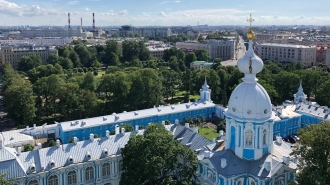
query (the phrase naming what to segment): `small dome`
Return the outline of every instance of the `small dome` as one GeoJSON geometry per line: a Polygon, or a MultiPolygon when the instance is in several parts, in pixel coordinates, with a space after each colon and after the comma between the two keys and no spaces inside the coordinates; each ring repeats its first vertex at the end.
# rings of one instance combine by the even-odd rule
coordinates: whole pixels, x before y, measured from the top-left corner
{"type": "Polygon", "coordinates": [[[227,114],[243,119],[254,119],[252,120],[268,119],[271,117],[272,111],[272,105],[268,94],[264,88],[260,84],[256,83],[245,83],[243,82],[237,86],[231,95],[229,102],[227,114]]]}

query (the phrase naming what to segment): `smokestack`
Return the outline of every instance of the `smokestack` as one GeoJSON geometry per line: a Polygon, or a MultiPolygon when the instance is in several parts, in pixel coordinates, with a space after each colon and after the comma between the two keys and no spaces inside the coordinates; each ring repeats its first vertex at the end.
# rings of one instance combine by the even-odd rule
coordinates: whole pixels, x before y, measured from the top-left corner
{"type": "Polygon", "coordinates": [[[70,30],[71,25],[70,27],[70,13],[68,13],[68,27],[70,30]]]}
{"type": "Polygon", "coordinates": [[[95,16],[93,12],[93,30],[95,30],[95,16]]]}
{"type": "Polygon", "coordinates": [[[82,16],[81,18],[81,30],[82,28],[82,16]]]}

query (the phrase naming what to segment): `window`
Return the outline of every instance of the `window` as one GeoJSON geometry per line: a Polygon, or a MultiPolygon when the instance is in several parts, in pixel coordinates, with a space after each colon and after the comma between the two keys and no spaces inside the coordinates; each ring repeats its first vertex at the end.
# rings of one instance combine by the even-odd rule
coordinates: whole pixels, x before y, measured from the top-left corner
{"type": "Polygon", "coordinates": [[[245,133],[245,145],[248,146],[252,146],[252,138],[253,134],[251,130],[247,130],[245,133]]]}
{"type": "Polygon", "coordinates": [[[85,171],[85,180],[88,181],[92,179],[94,179],[94,168],[90,166],[91,167],[87,167],[85,171]]]}
{"type": "Polygon", "coordinates": [[[68,174],[68,179],[67,177],[68,183],[68,185],[72,185],[77,183],[76,171],[70,171],[68,174]]]}
{"type": "Polygon", "coordinates": [[[238,185],[242,185],[242,182],[240,181],[236,184],[238,185]]]}
{"type": "Polygon", "coordinates": [[[86,130],[82,129],[82,133],[86,132],[84,131],[86,130]]]}
{"type": "Polygon", "coordinates": [[[94,131],[96,131],[96,127],[94,127],[94,131]]]}
{"type": "Polygon", "coordinates": [[[36,180],[32,180],[27,184],[30,185],[38,185],[38,181],[36,180]]]}
{"type": "Polygon", "coordinates": [[[53,175],[49,177],[48,180],[48,185],[58,185],[58,176],[57,175],[53,175]]]}
{"type": "Polygon", "coordinates": [[[264,145],[268,144],[266,142],[266,136],[267,132],[264,128],[263,135],[263,145],[264,145]]]}
{"type": "Polygon", "coordinates": [[[277,180],[276,183],[276,185],[283,185],[283,180],[277,180]]]}
{"type": "Polygon", "coordinates": [[[254,183],[252,180],[251,185],[255,185],[255,181],[254,183]]]}
{"type": "Polygon", "coordinates": [[[92,131],[91,130],[91,128],[88,128],[88,132],[92,131]]]}
{"type": "Polygon", "coordinates": [[[104,165],[103,163],[102,170],[102,175],[103,177],[106,176],[110,175],[110,163],[105,163],[104,165]]]}

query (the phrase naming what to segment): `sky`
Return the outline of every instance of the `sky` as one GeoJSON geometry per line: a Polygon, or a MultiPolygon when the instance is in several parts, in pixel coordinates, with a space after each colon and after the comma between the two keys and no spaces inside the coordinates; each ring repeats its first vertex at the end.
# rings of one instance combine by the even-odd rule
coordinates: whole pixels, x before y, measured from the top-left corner
{"type": "Polygon", "coordinates": [[[67,25],[67,15],[70,11],[71,17],[71,25],[80,25],[80,18],[83,18],[83,25],[92,26],[92,13],[95,13],[96,26],[115,26],[122,25],[145,26],[184,26],[189,25],[193,26],[198,24],[203,25],[249,25],[247,19],[251,13],[255,21],[253,24],[260,25],[330,25],[330,15],[329,10],[330,4],[330,0],[230,0],[0,0],[0,25],[12,26],[21,25],[39,26],[42,25],[55,25],[62,26],[67,25]]]}

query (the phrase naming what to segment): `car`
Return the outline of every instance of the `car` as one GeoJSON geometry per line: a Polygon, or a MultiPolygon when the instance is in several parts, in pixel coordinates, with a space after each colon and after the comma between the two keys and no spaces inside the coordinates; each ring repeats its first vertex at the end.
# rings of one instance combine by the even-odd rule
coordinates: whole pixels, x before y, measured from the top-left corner
{"type": "Polygon", "coordinates": [[[298,141],[294,138],[296,137],[290,136],[288,136],[287,139],[288,139],[290,143],[296,143],[298,141]]]}
{"type": "Polygon", "coordinates": [[[293,134],[295,135],[291,135],[297,140],[295,141],[300,141],[300,139],[297,135],[293,134]]]}

